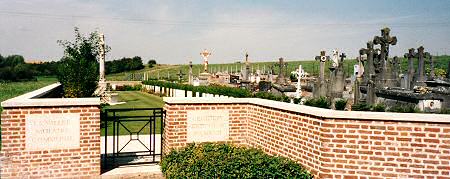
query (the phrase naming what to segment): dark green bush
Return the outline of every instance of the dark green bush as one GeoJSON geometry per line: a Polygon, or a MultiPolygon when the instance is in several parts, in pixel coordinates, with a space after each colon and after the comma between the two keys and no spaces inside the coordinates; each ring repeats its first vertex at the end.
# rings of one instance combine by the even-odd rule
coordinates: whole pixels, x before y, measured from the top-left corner
{"type": "Polygon", "coordinates": [[[380,103],[378,104],[377,104],[373,106],[372,105],[371,111],[380,112],[385,112],[386,110],[386,108],[384,104],[380,103]]]}
{"type": "Polygon", "coordinates": [[[421,111],[414,105],[404,104],[402,105],[397,105],[393,106],[388,109],[389,112],[406,113],[418,113],[421,111]]]}
{"type": "Polygon", "coordinates": [[[338,110],[344,110],[347,103],[347,100],[343,99],[339,99],[335,101],[335,109],[338,110]]]}
{"type": "Polygon", "coordinates": [[[142,89],[142,85],[135,85],[133,86],[129,85],[126,85],[122,86],[118,86],[116,87],[116,91],[140,91],[142,89]]]}
{"type": "Polygon", "coordinates": [[[330,109],[330,105],[331,105],[329,101],[328,101],[326,97],[320,96],[322,97],[316,98],[312,98],[305,101],[304,105],[316,107],[328,109],[330,109]]]}
{"type": "Polygon", "coordinates": [[[205,144],[191,144],[181,150],[177,151],[173,150],[168,155],[164,156],[161,162],[161,168],[166,178],[251,178],[314,178],[311,174],[300,165],[291,160],[280,157],[269,156],[260,150],[234,146],[227,144],[215,144],[207,143],[205,144]]]}
{"type": "Polygon", "coordinates": [[[352,111],[369,111],[371,110],[371,106],[369,104],[365,103],[360,103],[352,105],[352,111]]]}

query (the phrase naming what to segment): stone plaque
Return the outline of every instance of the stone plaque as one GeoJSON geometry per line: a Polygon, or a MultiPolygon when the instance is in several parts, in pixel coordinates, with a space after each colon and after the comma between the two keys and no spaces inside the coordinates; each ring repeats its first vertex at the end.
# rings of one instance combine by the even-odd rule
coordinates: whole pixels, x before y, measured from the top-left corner
{"type": "Polygon", "coordinates": [[[80,113],[62,113],[60,114],[31,114],[26,116],[26,150],[42,150],[61,149],[80,148],[80,113]]]}
{"type": "Polygon", "coordinates": [[[187,143],[194,142],[209,142],[224,141],[228,140],[229,136],[229,110],[202,110],[200,111],[187,111],[187,143]]]}

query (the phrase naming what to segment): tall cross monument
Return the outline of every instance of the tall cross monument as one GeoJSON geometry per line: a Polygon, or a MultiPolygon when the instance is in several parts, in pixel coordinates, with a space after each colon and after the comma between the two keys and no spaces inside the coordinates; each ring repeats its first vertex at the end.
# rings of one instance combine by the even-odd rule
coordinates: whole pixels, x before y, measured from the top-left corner
{"type": "Polygon", "coordinates": [[[106,81],[105,74],[105,47],[104,34],[102,33],[98,35],[100,35],[100,39],[99,43],[100,47],[99,62],[100,67],[99,68],[99,73],[100,71],[99,78],[99,82],[102,83],[106,81]]]}
{"type": "Polygon", "coordinates": [[[385,83],[387,76],[391,74],[388,74],[387,71],[387,62],[389,54],[389,45],[396,45],[397,41],[397,38],[394,36],[390,36],[390,29],[386,27],[386,28],[381,29],[381,36],[375,36],[373,41],[375,45],[380,45],[381,47],[380,57],[382,72],[381,70],[381,75],[380,80],[383,82],[381,83],[385,83]]]}

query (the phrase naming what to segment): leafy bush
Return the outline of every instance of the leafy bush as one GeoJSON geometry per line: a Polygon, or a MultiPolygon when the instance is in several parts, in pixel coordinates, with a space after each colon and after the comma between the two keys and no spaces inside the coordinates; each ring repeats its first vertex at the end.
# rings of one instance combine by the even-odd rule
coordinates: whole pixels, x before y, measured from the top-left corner
{"type": "Polygon", "coordinates": [[[406,104],[402,104],[404,105],[399,105],[393,106],[388,109],[389,112],[406,113],[417,113],[421,111],[414,105],[406,104]]]}
{"type": "Polygon", "coordinates": [[[384,104],[380,103],[378,104],[377,104],[373,106],[372,105],[371,111],[380,112],[385,112],[386,110],[386,108],[384,104]]]}
{"type": "Polygon", "coordinates": [[[329,101],[328,101],[326,97],[320,96],[322,97],[316,98],[312,98],[305,101],[304,105],[316,107],[328,109],[330,109],[330,105],[331,105],[329,101]]]}
{"type": "Polygon", "coordinates": [[[152,59],[148,61],[148,67],[150,68],[154,67],[157,63],[156,64],[156,60],[152,59]]]}
{"type": "Polygon", "coordinates": [[[338,110],[344,110],[347,103],[347,100],[343,99],[339,99],[335,101],[335,109],[338,110]]]}
{"type": "Polygon", "coordinates": [[[97,58],[100,54],[100,38],[99,34],[95,32],[90,34],[89,37],[82,36],[77,28],[75,28],[75,42],[65,41],[58,41],[64,48],[64,56],[61,60],[58,70],[58,79],[62,85],[64,90],[64,96],[73,98],[80,97],[88,97],[92,96],[97,87],[98,78],[99,74],[98,69],[98,64],[97,58]]]}
{"type": "Polygon", "coordinates": [[[190,144],[186,147],[178,151],[174,150],[164,157],[161,162],[161,167],[162,171],[167,178],[314,178],[311,174],[300,165],[286,158],[270,156],[260,150],[242,147],[238,147],[227,144],[215,144],[208,143],[204,144],[190,144]]]}
{"type": "Polygon", "coordinates": [[[371,111],[371,106],[369,104],[365,103],[360,103],[352,105],[352,111],[371,111]]]}
{"type": "Polygon", "coordinates": [[[142,85],[135,85],[133,86],[129,85],[125,85],[123,86],[116,86],[116,91],[140,91],[142,89],[142,85]]]}

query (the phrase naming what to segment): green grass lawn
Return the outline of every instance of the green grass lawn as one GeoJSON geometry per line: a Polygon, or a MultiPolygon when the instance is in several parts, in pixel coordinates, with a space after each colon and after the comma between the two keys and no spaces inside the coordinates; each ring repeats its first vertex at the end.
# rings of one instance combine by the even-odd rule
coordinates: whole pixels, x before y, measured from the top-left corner
{"type": "MultiPolygon", "coordinates": [[[[120,91],[118,92],[120,100],[127,103],[117,105],[109,106],[104,107],[104,109],[111,109],[134,108],[162,108],[164,104],[161,97],[153,95],[138,91],[120,91]]],[[[122,122],[119,126],[119,135],[127,135],[130,133],[124,128],[126,128],[132,132],[135,133],[142,129],[142,131],[138,134],[149,134],[149,125],[147,122],[135,121],[129,122],[122,122]]],[[[146,116],[150,115],[153,111],[145,110],[134,110],[136,111],[120,112],[116,112],[115,116],[146,116]]],[[[161,119],[157,117],[156,124],[156,133],[158,134],[162,132],[160,127],[161,123],[161,119]]],[[[109,122],[108,127],[108,135],[112,135],[113,127],[111,122],[109,122]]],[[[105,135],[105,128],[101,128],[102,135],[105,135]]],[[[138,120],[147,119],[149,117],[143,117],[141,118],[137,118],[138,120]]],[[[113,115],[112,113],[108,113],[108,116],[112,117],[113,115]]]]}
{"type": "Polygon", "coordinates": [[[10,82],[4,83],[0,82],[0,102],[9,99],[26,93],[43,87],[53,83],[57,82],[57,79],[54,77],[39,77],[38,76],[37,81],[17,82],[10,82]]]}

